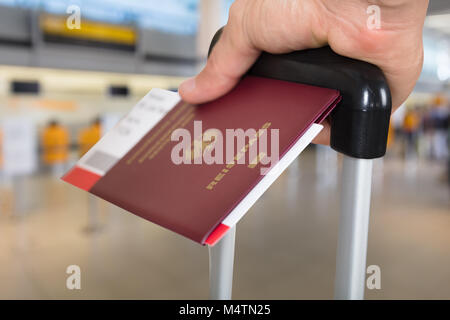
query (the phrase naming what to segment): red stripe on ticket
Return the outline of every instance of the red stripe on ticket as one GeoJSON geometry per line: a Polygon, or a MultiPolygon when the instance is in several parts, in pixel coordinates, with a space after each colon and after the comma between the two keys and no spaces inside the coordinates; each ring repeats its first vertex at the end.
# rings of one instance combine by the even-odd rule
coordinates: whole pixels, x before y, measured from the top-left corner
{"type": "Polygon", "coordinates": [[[67,182],[83,190],[88,191],[92,188],[101,177],[101,176],[81,168],[76,165],[72,170],[67,173],[62,179],[62,180],[67,182]]]}
{"type": "Polygon", "coordinates": [[[230,227],[226,225],[221,223],[220,225],[216,227],[213,231],[208,237],[205,241],[205,244],[207,244],[212,246],[216,244],[224,235],[230,228],[230,227]]]}

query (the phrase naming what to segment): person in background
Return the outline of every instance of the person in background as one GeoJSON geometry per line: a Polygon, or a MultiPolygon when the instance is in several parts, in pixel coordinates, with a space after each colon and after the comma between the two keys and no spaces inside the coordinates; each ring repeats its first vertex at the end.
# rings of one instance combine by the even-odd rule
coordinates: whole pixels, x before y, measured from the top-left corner
{"type": "Polygon", "coordinates": [[[65,169],[65,164],[67,163],[69,154],[69,142],[70,144],[69,134],[66,128],[61,125],[58,121],[52,119],[44,129],[41,136],[41,143],[43,150],[43,161],[47,166],[51,167],[54,174],[59,176],[65,169]]]}
{"type": "Polygon", "coordinates": [[[432,158],[440,161],[444,161],[448,159],[449,154],[447,142],[448,134],[448,127],[449,107],[445,98],[439,95],[433,99],[432,106],[430,113],[430,120],[432,128],[431,153],[432,158]]]}
{"type": "Polygon", "coordinates": [[[101,128],[101,121],[99,117],[97,117],[91,124],[90,126],[82,130],[81,131],[78,138],[79,150],[79,156],[81,157],[100,140],[102,131],[101,128]]]}
{"type": "Polygon", "coordinates": [[[388,134],[387,147],[388,150],[391,149],[394,144],[396,136],[395,134],[395,130],[391,119],[391,122],[389,126],[388,134]]]}
{"type": "Polygon", "coordinates": [[[403,123],[403,131],[405,138],[405,158],[416,154],[417,148],[418,137],[420,125],[420,119],[418,114],[416,110],[411,109],[406,111],[403,123]]]}

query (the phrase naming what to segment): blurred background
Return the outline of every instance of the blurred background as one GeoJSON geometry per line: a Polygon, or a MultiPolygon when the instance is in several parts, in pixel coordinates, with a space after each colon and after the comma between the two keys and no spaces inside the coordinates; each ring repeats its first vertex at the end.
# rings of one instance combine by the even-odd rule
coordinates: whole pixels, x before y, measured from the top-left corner
{"type": "MultiPolygon", "coordinates": [[[[58,178],[138,101],[153,87],[176,90],[182,80],[197,73],[205,62],[209,43],[215,31],[225,23],[232,0],[0,0],[0,299],[62,298],[203,299],[208,298],[208,258],[207,249],[66,184],[58,178]],[[66,268],[70,265],[81,266],[82,290],[67,290],[66,285],[66,268]]],[[[381,290],[366,290],[368,299],[450,299],[449,101],[450,91],[450,4],[448,0],[432,0],[424,29],[425,60],[423,72],[413,93],[406,102],[392,117],[387,157],[376,160],[369,241],[368,262],[381,267],[381,290]]],[[[341,160],[335,152],[326,147],[310,146],[257,203],[238,226],[234,290],[234,298],[249,299],[328,299],[333,297],[341,160]]]]}

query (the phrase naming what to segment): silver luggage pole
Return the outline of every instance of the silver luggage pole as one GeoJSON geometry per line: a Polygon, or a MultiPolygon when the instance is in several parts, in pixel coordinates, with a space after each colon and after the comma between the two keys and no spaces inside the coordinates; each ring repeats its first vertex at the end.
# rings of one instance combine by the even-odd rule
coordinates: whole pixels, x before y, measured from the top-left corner
{"type": "Polygon", "coordinates": [[[220,241],[213,246],[209,246],[209,253],[210,299],[215,300],[230,300],[232,295],[233,270],[234,262],[235,241],[236,227],[234,225],[220,241]]]}
{"type": "Polygon", "coordinates": [[[371,188],[373,159],[360,159],[344,156],[342,178],[341,211],[340,215],[336,267],[335,294],[335,299],[363,300],[364,296],[366,269],[366,262],[370,209],[371,188]]]}

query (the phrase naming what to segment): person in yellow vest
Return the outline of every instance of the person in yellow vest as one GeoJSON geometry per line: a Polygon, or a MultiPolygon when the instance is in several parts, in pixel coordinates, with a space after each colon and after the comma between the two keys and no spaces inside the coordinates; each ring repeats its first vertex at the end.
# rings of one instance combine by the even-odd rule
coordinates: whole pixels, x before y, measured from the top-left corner
{"type": "Polygon", "coordinates": [[[405,156],[410,156],[416,153],[418,133],[419,131],[421,121],[418,113],[414,110],[408,110],[405,115],[403,123],[403,131],[405,135],[406,141],[405,152],[405,156]]]}
{"type": "Polygon", "coordinates": [[[43,160],[45,164],[49,165],[53,165],[57,164],[66,163],[68,159],[69,149],[69,134],[66,128],[61,125],[56,121],[52,120],[43,131],[41,138],[41,141],[43,149],[43,160]]]}
{"type": "Polygon", "coordinates": [[[388,149],[392,148],[393,145],[395,140],[395,132],[394,128],[392,124],[390,124],[389,127],[388,134],[387,147],[388,149]]]}
{"type": "Polygon", "coordinates": [[[78,138],[79,149],[79,153],[80,157],[82,156],[100,140],[101,136],[101,122],[99,118],[96,118],[90,126],[82,130],[81,131],[78,138]]]}

